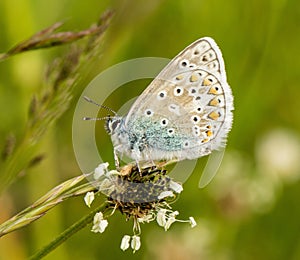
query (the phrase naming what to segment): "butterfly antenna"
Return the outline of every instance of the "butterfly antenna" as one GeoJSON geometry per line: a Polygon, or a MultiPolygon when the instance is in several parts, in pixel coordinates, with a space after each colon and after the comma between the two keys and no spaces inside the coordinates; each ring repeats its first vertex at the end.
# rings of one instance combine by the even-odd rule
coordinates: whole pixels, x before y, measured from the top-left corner
{"type": "Polygon", "coordinates": [[[98,118],[84,117],[83,116],[83,120],[90,121],[88,120],[92,121],[105,120],[111,119],[110,118],[112,117],[107,116],[107,117],[98,118]]]}
{"type": "MultiPolygon", "coordinates": [[[[84,99],[89,102],[101,108],[103,108],[110,112],[112,112],[116,117],[117,115],[117,113],[115,111],[108,107],[104,105],[101,105],[97,103],[91,99],[86,96],[84,96],[84,99]]],[[[102,119],[98,119],[100,120],[107,119],[105,118],[100,118],[102,119]]],[[[91,120],[92,119],[88,119],[86,120],[91,120]]],[[[83,119],[85,120],[87,119],[83,119]]]]}

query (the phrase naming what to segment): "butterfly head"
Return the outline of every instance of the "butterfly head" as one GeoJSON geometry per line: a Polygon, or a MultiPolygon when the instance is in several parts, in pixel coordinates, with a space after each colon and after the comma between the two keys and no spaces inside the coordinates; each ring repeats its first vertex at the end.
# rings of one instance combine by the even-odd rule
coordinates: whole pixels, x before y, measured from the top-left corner
{"type": "Polygon", "coordinates": [[[118,131],[122,122],[122,117],[116,116],[113,117],[109,116],[108,116],[105,123],[105,129],[107,132],[107,133],[112,135],[113,134],[118,131]]]}

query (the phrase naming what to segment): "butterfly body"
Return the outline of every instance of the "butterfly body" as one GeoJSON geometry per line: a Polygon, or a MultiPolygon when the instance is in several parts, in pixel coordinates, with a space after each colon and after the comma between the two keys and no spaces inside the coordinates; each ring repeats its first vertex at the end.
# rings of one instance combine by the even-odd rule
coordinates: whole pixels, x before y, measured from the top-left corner
{"type": "Polygon", "coordinates": [[[107,126],[114,146],[115,154],[121,155],[125,154],[136,161],[168,160],[172,159],[181,160],[198,158],[224,146],[226,137],[231,128],[232,122],[233,98],[227,81],[222,54],[212,38],[204,37],[193,43],[176,56],[150,84],[134,103],[126,117],[113,117],[108,119],[107,126]]]}

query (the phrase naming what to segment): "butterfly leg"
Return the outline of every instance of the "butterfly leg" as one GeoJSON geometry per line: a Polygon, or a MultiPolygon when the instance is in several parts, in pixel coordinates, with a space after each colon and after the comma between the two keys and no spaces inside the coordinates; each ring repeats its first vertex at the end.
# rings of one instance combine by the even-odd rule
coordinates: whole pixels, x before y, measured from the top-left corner
{"type": "Polygon", "coordinates": [[[142,175],[142,170],[138,161],[136,159],[136,165],[138,169],[140,175],[142,175]]]}
{"type": "Polygon", "coordinates": [[[119,169],[120,168],[120,164],[119,159],[117,153],[117,152],[114,148],[114,155],[115,165],[116,169],[119,169]]]}
{"type": "Polygon", "coordinates": [[[151,166],[155,166],[153,167],[157,168],[157,166],[153,159],[152,159],[150,151],[148,146],[146,143],[145,147],[146,157],[148,158],[148,162],[150,162],[151,166]]]}
{"type": "Polygon", "coordinates": [[[133,149],[132,152],[135,156],[134,156],[136,164],[136,168],[137,167],[140,174],[141,176],[142,170],[142,169],[139,162],[141,160],[137,159],[140,157],[140,151],[136,149],[133,149]]]}

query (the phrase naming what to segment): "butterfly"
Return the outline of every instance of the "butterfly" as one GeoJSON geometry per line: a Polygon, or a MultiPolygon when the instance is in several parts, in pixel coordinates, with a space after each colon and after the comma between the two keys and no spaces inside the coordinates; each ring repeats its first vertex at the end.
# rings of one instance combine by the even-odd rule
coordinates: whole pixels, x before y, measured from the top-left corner
{"type": "Polygon", "coordinates": [[[161,160],[176,160],[195,159],[206,155],[225,146],[227,136],[232,126],[233,114],[233,99],[232,92],[227,82],[224,63],[220,49],[212,38],[206,37],[197,40],[183,50],[167,65],[142,93],[133,104],[126,116],[122,117],[116,115],[106,120],[106,128],[111,137],[114,148],[115,159],[118,163],[119,156],[125,155],[133,159],[137,162],[161,160]]]}

